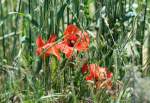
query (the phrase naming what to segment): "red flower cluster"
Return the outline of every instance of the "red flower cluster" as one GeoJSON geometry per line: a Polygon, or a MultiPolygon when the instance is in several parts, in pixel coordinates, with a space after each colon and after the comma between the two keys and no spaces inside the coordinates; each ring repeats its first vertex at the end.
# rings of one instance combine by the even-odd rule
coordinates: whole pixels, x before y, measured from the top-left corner
{"type": "Polygon", "coordinates": [[[72,24],[68,25],[64,33],[64,37],[63,41],[59,42],[61,43],[55,44],[55,41],[57,37],[56,35],[52,35],[47,42],[48,43],[44,43],[44,42],[41,37],[41,36],[38,37],[36,41],[36,43],[38,47],[36,51],[37,55],[41,55],[42,53],[43,51],[44,53],[44,57],[48,57],[51,53],[52,54],[56,56],[58,60],[61,60],[60,53],[60,51],[64,53],[68,59],[69,58],[70,58],[73,53],[74,49],[75,49],[80,52],[82,51],[86,51],[87,50],[90,43],[90,40],[88,34],[86,32],[82,32],[79,28],[72,24]],[[45,52],[42,50],[46,49],[45,52]]]}
{"type": "Polygon", "coordinates": [[[79,52],[85,51],[87,50],[90,43],[90,40],[88,34],[85,32],[81,32],[83,31],[79,30],[79,28],[72,24],[70,25],[68,25],[64,33],[64,38],[62,42],[60,44],[59,42],[59,47],[62,52],[65,53],[66,57],[69,58],[70,58],[73,53],[74,48],[75,49],[79,52]]]}
{"type": "Polygon", "coordinates": [[[88,81],[89,80],[94,81],[92,80],[96,81],[96,87],[99,88],[106,87],[107,88],[111,88],[112,84],[110,79],[111,79],[113,74],[110,72],[108,72],[107,68],[98,66],[99,65],[93,64],[91,64],[87,65],[89,64],[84,64],[82,68],[82,74],[83,74],[89,71],[90,74],[86,76],[86,80],[88,81]]]}
{"type": "MultiPolygon", "coordinates": [[[[51,35],[49,39],[46,43],[44,42],[41,36],[38,37],[36,41],[37,47],[36,53],[38,56],[42,56],[42,58],[46,58],[47,57],[51,54],[55,55],[59,61],[60,60],[61,60],[60,52],[64,53],[68,59],[69,58],[72,56],[74,49],[78,51],[78,52],[87,51],[88,47],[89,47],[90,41],[89,35],[85,32],[83,32],[76,26],[72,24],[70,26],[69,24],[64,32],[64,37],[62,41],[57,44],[55,43],[57,36],[55,35],[51,35]]],[[[88,81],[89,80],[93,81],[93,79],[96,83],[96,87],[99,88],[103,88],[101,87],[107,88],[111,88],[112,84],[111,80],[110,80],[112,77],[112,73],[110,72],[108,72],[107,68],[101,67],[95,64],[84,64],[82,68],[82,72],[84,75],[84,73],[89,71],[90,74],[86,76],[86,80],[88,81]]]]}

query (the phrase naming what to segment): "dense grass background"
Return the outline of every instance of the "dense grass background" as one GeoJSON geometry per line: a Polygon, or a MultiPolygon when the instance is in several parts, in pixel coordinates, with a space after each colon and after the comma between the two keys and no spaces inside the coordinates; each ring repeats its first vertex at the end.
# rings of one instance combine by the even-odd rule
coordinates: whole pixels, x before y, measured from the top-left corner
{"type": "Polygon", "coordinates": [[[35,102],[44,103],[109,103],[150,103],[150,77],[150,23],[150,0],[1,0],[0,3],[0,103],[37,103],[35,102]],[[35,50],[37,49],[35,41],[40,34],[46,41],[51,34],[58,34],[58,41],[62,39],[63,32],[68,24],[74,24],[89,33],[91,43],[88,52],[78,54],[77,58],[73,61],[67,60],[63,54],[64,59],[60,62],[53,56],[43,62],[40,57],[36,56],[35,50]],[[113,72],[113,82],[115,87],[111,94],[111,95],[104,90],[96,90],[92,84],[86,82],[81,72],[81,67],[85,62],[92,63],[96,63],[102,66],[108,67],[109,71],[113,72]]]}

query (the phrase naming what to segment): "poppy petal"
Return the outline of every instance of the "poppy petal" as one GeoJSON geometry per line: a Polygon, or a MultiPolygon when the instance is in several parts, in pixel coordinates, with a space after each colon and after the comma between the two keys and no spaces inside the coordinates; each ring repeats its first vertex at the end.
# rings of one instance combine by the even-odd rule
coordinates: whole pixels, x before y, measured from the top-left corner
{"type": "Polygon", "coordinates": [[[64,43],[60,43],[58,46],[58,47],[62,53],[63,52],[66,56],[68,58],[70,58],[73,53],[73,48],[68,46],[68,45],[64,43]]]}
{"type": "Polygon", "coordinates": [[[90,64],[90,73],[93,77],[93,78],[97,80],[99,77],[99,73],[97,71],[98,66],[95,64],[90,64]]]}
{"type": "Polygon", "coordinates": [[[70,35],[68,39],[71,40],[77,41],[78,37],[75,35],[71,35],[71,37],[70,35]]]}
{"type": "Polygon", "coordinates": [[[45,51],[45,55],[48,56],[51,54],[55,55],[60,62],[61,58],[60,55],[59,50],[56,45],[53,44],[55,43],[47,43],[44,47],[43,45],[43,49],[47,50],[45,51]]]}
{"type": "Polygon", "coordinates": [[[78,27],[72,24],[70,24],[70,26],[69,24],[64,32],[65,35],[70,35],[74,34],[79,31],[78,27]]]}
{"type": "Polygon", "coordinates": [[[88,71],[88,65],[86,64],[85,63],[82,67],[82,74],[83,74],[88,71]]]}
{"type": "Polygon", "coordinates": [[[110,72],[107,73],[107,78],[112,78],[113,74],[110,72]]]}
{"type": "Polygon", "coordinates": [[[37,54],[39,56],[42,52],[42,48],[37,48],[36,52],[36,56],[37,54]]]}
{"type": "Polygon", "coordinates": [[[46,43],[42,48],[42,51],[45,56],[47,57],[51,54],[49,52],[47,52],[49,48],[50,49],[51,46],[50,43],[46,43]]]}
{"type": "Polygon", "coordinates": [[[44,46],[45,43],[41,36],[39,35],[37,39],[36,40],[36,44],[39,49],[41,47],[44,46]]]}
{"type": "Polygon", "coordinates": [[[54,34],[50,36],[47,42],[47,43],[51,43],[56,41],[57,38],[58,37],[54,34]]]}
{"type": "Polygon", "coordinates": [[[93,79],[92,75],[89,75],[88,77],[87,75],[85,79],[88,81],[89,80],[93,80],[93,79]]]}
{"type": "Polygon", "coordinates": [[[86,51],[88,48],[90,43],[90,39],[87,33],[86,32],[82,33],[81,31],[79,32],[78,33],[79,37],[80,36],[79,40],[78,40],[76,45],[75,46],[78,51],[86,51]]]}
{"type": "MultiPolygon", "coordinates": [[[[60,62],[61,58],[58,48],[57,49],[55,45],[54,47],[50,48],[51,54],[55,55],[60,62]]],[[[49,50],[48,49],[48,51],[49,51],[49,50]]]]}

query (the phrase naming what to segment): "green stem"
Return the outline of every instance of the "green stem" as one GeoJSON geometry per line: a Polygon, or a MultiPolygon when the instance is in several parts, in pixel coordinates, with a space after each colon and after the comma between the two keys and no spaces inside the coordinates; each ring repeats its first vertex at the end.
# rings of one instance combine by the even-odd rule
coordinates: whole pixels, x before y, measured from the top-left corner
{"type": "MultiPolygon", "coordinates": [[[[18,22],[19,16],[18,13],[15,21],[15,27],[16,25],[15,31],[13,44],[12,57],[14,57],[16,52],[15,48],[16,49],[17,36],[18,22]]],[[[21,0],[19,0],[19,3],[17,12],[19,13],[20,12],[21,4],[21,0]]]]}
{"type": "MultiPolygon", "coordinates": [[[[5,37],[4,30],[4,25],[3,23],[2,27],[1,31],[2,29],[3,39],[2,43],[3,47],[3,56],[5,59],[5,40],[4,35],[5,37]]],[[[1,4],[2,0],[0,3],[1,11],[1,20],[3,20],[3,11],[2,2],[1,4]]]]}

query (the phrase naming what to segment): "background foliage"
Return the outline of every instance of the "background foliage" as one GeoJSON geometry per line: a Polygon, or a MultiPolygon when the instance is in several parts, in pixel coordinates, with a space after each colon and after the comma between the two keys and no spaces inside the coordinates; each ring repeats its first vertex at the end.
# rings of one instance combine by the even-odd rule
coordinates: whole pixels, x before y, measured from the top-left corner
{"type": "MultiPolygon", "coordinates": [[[[110,103],[146,103],[150,102],[149,96],[150,96],[149,88],[150,80],[149,76],[150,70],[150,0],[1,0],[0,3],[0,102],[3,103],[11,102],[16,103],[16,102],[31,103],[42,102],[48,103],[52,102],[61,103],[110,103]],[[45,63],[36,55],[35,51],[37,47],[35,42],[38,35],[41,35],[46,41],[51,34],[58,34],[59,40],[62,39],[63,32],[68,24],[75,24],[83,30],[85,30],[89,33],[91,43],[88,52],[83,54],[79,54],[74,62],[65,59],[60,63],[55,57],[51,56],[49,60],[46,60],[45,63]],[[119,81],[119,86],[121,82],[121,88],[116,86],[113,96],[109,96],[107,92],[102,90],[97,91],[91,84],[86,82],[83,75],[81,73],[81,67],[86,60],[89,63],[96,63],[102,66],[108,67],[109,71],[113,72],[113,82],[116,83],[119,81]],[[49,65],[45,64],[49,63],[49,65]]],[[[64,58],[66,57],[62,54],[64,58]]]]}

